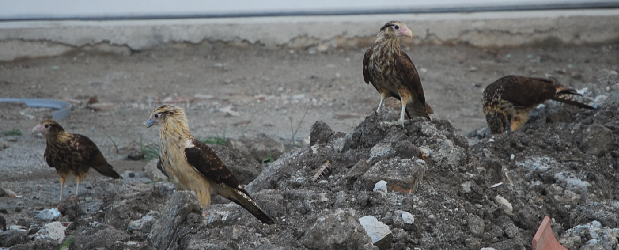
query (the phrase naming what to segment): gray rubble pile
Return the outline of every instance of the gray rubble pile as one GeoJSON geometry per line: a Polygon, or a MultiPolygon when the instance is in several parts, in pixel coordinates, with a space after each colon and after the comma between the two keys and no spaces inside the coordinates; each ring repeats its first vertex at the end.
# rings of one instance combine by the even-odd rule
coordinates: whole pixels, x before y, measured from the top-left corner
{"type": "MultiPolygon", "coordinates": [[[[65,202],[59,209],[64,215],[55,220],[71,222],[61,235],[51,237],[50,222],[33,221],[39,229],[30,232],[26,222],[24,228],[0,232],[4,247],[14,246],[17,250],[57,244],[64,238],[72,237],[71,249],[101,248],[146,249],[486,249],[530,249],[533,236],[544,216],[551,217],[560,242],[571,249],[614,249],[618,247],[619,224],[618,179],[615,173],[619,163],[618,142],[619,124],[617,107],[608,106],[592,111],[556,107],[550,104],[536,113],[522,130],[491,136],[475,130],[466,138],[458,134],[449,121],[435,119],[431,121],[416,118],[406,122],[404,129],[397,120],[397,113],[387,111],[370,115],[350,134],[334,131],[324,122],[318,121],[312,126],[309,145],[284,153],[276,162],[250,168],[263,170],[245,187],[266,212],[276,219],[277,225],[264,225],[241,207],[221,197],[215,197],[210,208],[201,208],[192,192],[175,190],[172,184],[165,182],[126,184],[119,193],[106,193],[106,199],[97,208],[65,202]]],[[[230,154],[238,162],[244,161],[230,154]]]]}

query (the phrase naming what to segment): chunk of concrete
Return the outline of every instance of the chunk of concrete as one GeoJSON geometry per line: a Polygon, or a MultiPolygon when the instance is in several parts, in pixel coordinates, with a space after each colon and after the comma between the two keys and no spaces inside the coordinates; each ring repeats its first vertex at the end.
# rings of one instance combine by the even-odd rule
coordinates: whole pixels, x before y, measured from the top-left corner
{"type": "Polygon", "coordinates": [[[338,209],[318,218],[314,225],[309,229],[301,239],[302,244],[309,249],[330,249],[334,250],[339,249],[374,249],[371,239],[366,233],[355,217],[355,211],[351,209],[338,209]]]}
{"type": "Polygon", "coordinates": [[[612,130],[602,125],[595,124],[586,128],[584,132],[583,138],[580,144],[581,150],[588,154],[592,154],[598,156],[602,156],[608,152],[612,151],[614,144],[614,136],[612,130]]]}
{"type": "Polygon", "coordinates": [[[56,221],[56,222],[47,223],[34,235],[34,239],[37,240],[50,240],[61,244],[65,237],[65,232],[66,228],[60,222],[56,221]]]}
{"type": "Polygon", "coordinates": [[[373,216],[365,216],[360,218],[359,217],[359,222],[366,232],[371,239],[373,245],[379,247],[381,250],[390,248],[392,242],[393,236],[391,231],[387,225],[379,221],[373,216]]]}
{"type": "Polygon", "coordinates": [[[355,185],[361,185],[361,188],[368,190],[373,190],[375,183],[383,180],[387,182],[387,187],[388,191],[392,191],[404,193],[409,193],[414,192],[422,181],[426,171],[425,162],[421,160],[405,159],[394,158],[396,159],[381,160],[368,169],[359,179],[355,185]]]}
{"type": "Polygon", "coordinates": [[[178,249],[180,239],[191,234],[195,234],[198,227],[202,220],[201,207],[195,194],[193,191],[176,191],[171,197],[163,209],[161,218],[153,225],[148,237],[149,243],[157,249],[178,249]]]}

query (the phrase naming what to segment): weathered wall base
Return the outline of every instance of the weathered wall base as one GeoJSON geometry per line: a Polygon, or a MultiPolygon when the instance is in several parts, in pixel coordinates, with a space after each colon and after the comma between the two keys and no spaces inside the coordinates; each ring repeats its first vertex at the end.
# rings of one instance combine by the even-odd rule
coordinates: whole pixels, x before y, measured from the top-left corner
{"type": "Polygon", "coordinates": [[[361,48],[373,43],[374,37],[381,25],[390,20],[399,20],[405,22],[416,36],[407,44],[469,44],[475,46],[518,46],[549,41],[574,45],[597,43],[611,43],[619,41],[619,10],[611,9],[607,10],[496,12],[453,14],[335,16],[198,19],[111,21],[58,21],[14,22],[0,23],[0,61],[8,61],[24,57],[42,57],[59,55],[77,49],[84,49],[104,52],[125,54],[131,52],[165,47],[171,43],[184,43],[197,44],[205,42],[244,43],[272,48],[284,47],[294,49],[316,49],[320,51],[336,48],[361,48]]]}

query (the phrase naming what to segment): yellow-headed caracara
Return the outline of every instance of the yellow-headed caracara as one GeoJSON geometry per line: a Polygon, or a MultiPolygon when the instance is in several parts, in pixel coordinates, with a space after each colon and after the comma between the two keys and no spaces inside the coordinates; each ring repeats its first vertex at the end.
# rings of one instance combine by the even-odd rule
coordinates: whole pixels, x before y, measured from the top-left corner
{"type": "Polygon", "coordinates": [[[214,151],[203,143],[195,139],[191,134],[185,113],[182,108],[170,105],[162,105],[153,111],[146,123],[147,128],[159,124],[160,138],[160,163],[166,174],[179,189],[195,191],[202,206],[209,207],[211,200],[211,192],[224,196],[243,207],[264,223],[275,224],[274,220],[263,211],[219,158],[214,151]]]}
{"type": "Polygon", "coordinates": [[[76,178],[76,185],[75,194],[78,195],[79,185],[82,179],[86,177],[91,167],[103,175],[116,179],[121,177],[106,160],[94,142],[87,137],[79,134],[72,134],[65,131],[62,126],[55,121],[49,120],[45,120],[33,128],[33,133],[40,133],[46,138],[46,149],[44,154],[45,160],[49,166],[55,168],[60,177],[61,188],[60,199],[62,201],[63,188],[67,176],[72,173],[76,178]]]}
{"type": "Polygon", "coordinates": [[[572,98],[575,95],[580,95],[576,90],[563,86],[555,80],[510,75],[502,77],[489,85],[485,88],[483,98],[483,109],[488,125],[489,129],[492,134],[498,134],[503,133],[509,122],[511,131],[515,131],[527,122],[529,118],[528,114],[530,110],[550,99],[586,109],[596,109],[597,107],[590,106],[572,98]]]}
{"type": "Polygon", "coordinates": [[[430,119],[429,114],[433,114],[432,108],[426,103],[423,88],[421,84],[419,75],[412,61],[406,53],[402,52],[399,45],[401,37],[412,37],[412,31],[404,24],[398,21],[390,21],[381,28],[378,34],[374,45],[368,49],[365,53],[363,61],[363,74],[365,83],[371,83],[374,87],[381,95],[381,99],[376,112],[379,112],[384,99],[390,97],[394,97],[400,100],[402,107],[400,117],[400,121],[403,127],[405,114],[410,118],[408,111],[412,110],[414,116],[419,117],[425,117],[430,119]]]}

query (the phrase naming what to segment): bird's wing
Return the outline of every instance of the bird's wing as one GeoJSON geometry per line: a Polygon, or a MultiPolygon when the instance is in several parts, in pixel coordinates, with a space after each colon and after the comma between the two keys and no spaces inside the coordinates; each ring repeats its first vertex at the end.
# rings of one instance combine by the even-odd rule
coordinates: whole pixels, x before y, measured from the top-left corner
{"type": "Polygon", "coordinates": [[[119,174],[113,170],[113,168],[107,161],[104,157],[101,152],[93,141],[89,138],[85,136],[78,134],[71,134],[71,139],[69,140],[68,147],[73,155],[76,166],[80,166],[87,170],[90,166],[98,172],[106,176],[113,178],[120,178],[119,174]]]}
{"type": "Polygon", "coordinates": [[[423,103],[425,102],[425,98],[424,93],[418,73],[412,61],[405,52],[400,55],[401,56],[396,56],[396,62],[395,66],[400,82],[410,90],[413,95],[418,98],[423,103]]]}
{"type": "Polygon", "coordinates": [[[99,163],[98,161],[104,160],[102,155],[98,148],[92,140],[85,136],[78,134],[71,134],[71,137],[68,143],[68,148],[76,157],[76,164],[84,165],[88,165],[92,164],[99,163]]]}
{"type": "Polygon", "coordinates": [[[414,64],[405,52],[400,54],[402,55],[396,56],[395,71],[398,75],[398,79],[401,84],[409,90],[411,95],[415,97],[414,99],[415,103],[414,112],[419,116],[424,116],[429,118],[428,114],[432,114],[434,113],[432,109],[426,101],[423,88],[420,79],[419,75],[414,64]]]}
{"type": "Polygon", "coordinates": [[[502,95],[501,99],[511,102],[515,107],[528,108],[544,102],[549,99],[555,96],[557,92],[555,82],[541,78],[535,78],[519,76],[507,76],[501,78],[496,81],[498,84],[503,86],[502,95]]]}
{"type": "Polygon", "coordinates": [[[163,167],[161,158],[159,158],[159,161],[157,163],[157,169],[158,169],[168,178],[170,178],[168,174],[163,167]]]}
{"type": "Polygon", "coordinates": [[[186,148],[185,151],[188,163],[201,173],[205,177],[219,185],[226,187],[220,194],[245,208],[257,218],[264,223],[270,224],[274,224],[275,222],[272,218],[263,211],[224,164],[217,156],[213,150],[201,142],[193,139],[193,143],[194,147],[186,148]]]}
{"type": "Polygon", "coordinates": [[[56,164],[56,161],[54,161],[54,155],[55,153],[51,151],[50,147],[47,147],[45,151],[44,156],[45,160],[49,167],[54,167],[52,168],[58,169],[60,166],[56,164]]]}
{"type": "Polygon", "coordinates": [[[185,155],[188,162],[191,165],[204,176],[215,183],[220,185],[243,189],[240,183],[233,175],[223,162],[221,161],[213,150],[198,140],[193,139],[193,147],[187,148],[185,150],[185,155]]]}
{"type": "Polygon", "coordinates": [[[371,79],[370,81],[371,76],[369,70],[370,59],[373,52],[373,48],[369,48],[365,53],[364,55],[363,62],[363,74],[364,80],[366,83],[370,83],[371,79]]]}

